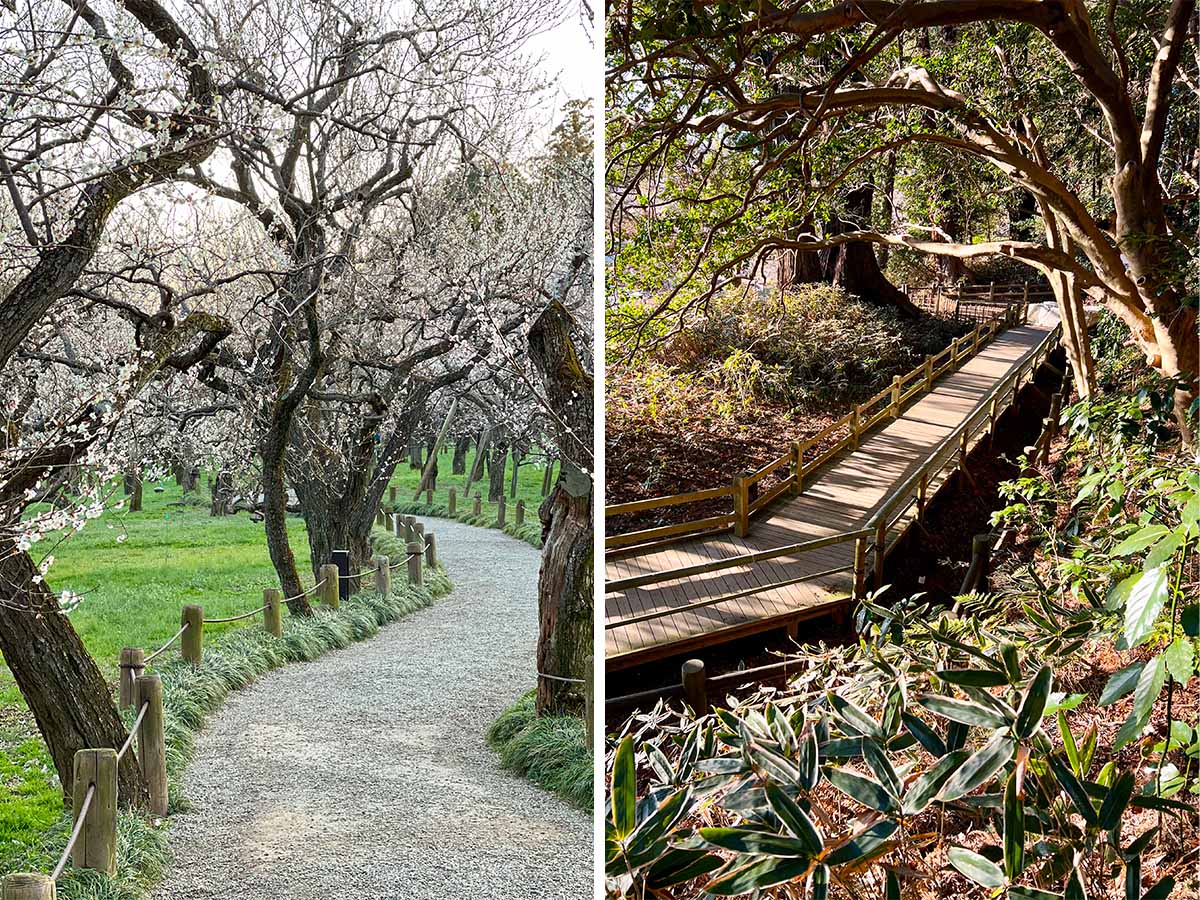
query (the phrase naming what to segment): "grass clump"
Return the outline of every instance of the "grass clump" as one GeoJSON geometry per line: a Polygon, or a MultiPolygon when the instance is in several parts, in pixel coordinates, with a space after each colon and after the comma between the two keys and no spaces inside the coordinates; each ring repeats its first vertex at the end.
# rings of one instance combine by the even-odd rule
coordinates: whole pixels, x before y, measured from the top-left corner
{"type": "Polygon", "coordinates": [[[593,762],[591,749],[588,745],[584,723],[580,719],[569,716],[537,716],[535,708],[535,691],[530,691],[502,713],[491,725],[487,734],[489,743],[499,754],[503,766],[580,808],[591,812],[593,802],[593,762]]]}

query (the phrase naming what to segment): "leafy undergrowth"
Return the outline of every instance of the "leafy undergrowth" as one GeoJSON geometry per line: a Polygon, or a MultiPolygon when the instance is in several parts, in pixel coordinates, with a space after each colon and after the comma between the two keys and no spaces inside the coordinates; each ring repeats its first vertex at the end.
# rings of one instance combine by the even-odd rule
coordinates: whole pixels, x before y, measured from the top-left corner
{"type": "MultiPolygon", "coordinates": [[[[243,688],[268,671],[291,662],[306,661],[374,635],[382,627],[427,606],[450,591],[452,584],[442,569],[427,573],[420,589],[395,581],[390,597],[367,592],[353,596],[336,611],[318,608],[310,618],[284,618],[283,636],[277,639],[260,629],[244,628],[206,643],[203,666],[194,669],[176,655],[161,667],[151,667],[163,680],[170,814],[188,809],[181,791],[181,776],[194,754],[194,738],[208,715],[218,709],[230,692],[243,688]]],[[[152,820],[132,811],[120,814],[116,876],[111,878],[91,871],[67,869],[58,882],[58,896],[66,900],[142,900],[163,872],[168,861],[166,830],[170,820],[152,820]]],[[[70,833],[70,814],[62,815],[38,841],[21,846],[11,844],[0,857],[2,871],[50,871],[70,833]]],[[[372,536],[380,552],[396,551],[395,540],[378,532],[372,536]]]]}
{"type": "Polygon", "coordinates": [[[535,691],[530,691],[498,717],[489,728],[487,735],[489,742],[499,754],[503,766],[578,807],[591,811],[593,802],[593,761],[591,747],[587,745],[585,725],[579,718],[554,716],[537,717],[535,706],[535,691]]]}
{"type": "Polygon", "coordinates": [[[1098,395],[1065,408],[1053,464],[1038,470],[1022,462],[1023,474],[1000,487],[1006,505],[994,517],[1015,543],[987,595],[962,597],[959,615],[914,598],[883,606],[885,593],[863,604],[856,617],[860,641],[849,647],[809,646],[796,655],[800,672],[780,688],[752,688],[737,697],[713,698],[717,710],[705,716],[660,707],[631,717],[610,737],[606,864],[609,896],[691,899],[706,896],[955,898],[1180,900],[1197,895],[1200,710],[1196,694],[1200,623],[1200,474],[1169,419],[1171,385],[1151,378],[1107,380],[1121,367],[1119,357],[1103,368],[1098,395]]]}
{"type": "MultiPolygon", "coordinates": [[[[807,285],[781,296],[743,299],[740,293],[711,301],[706,313],[689,321],[682,331],[631,363],[616,361],[608,367],[606,386],[606,501],[610,504],[728,484],[735,473],[754,470],[784,452],[793,440],[805,440],[918,364],[929,354],[936,354],[966,329],[932,317],[913,322],[891,311],[856,299],[828,285],[807,285]]],[[[660,511],[659,523],[702,515],[700,507],[694,505],[660,511]]]]}

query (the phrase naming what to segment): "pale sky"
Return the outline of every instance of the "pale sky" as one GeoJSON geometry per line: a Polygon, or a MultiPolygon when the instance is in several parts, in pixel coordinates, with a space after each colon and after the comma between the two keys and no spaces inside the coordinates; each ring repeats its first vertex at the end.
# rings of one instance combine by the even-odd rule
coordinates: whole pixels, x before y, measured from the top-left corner
{"type": "Polygon", "coordinates": [[[590,43],[579,18],[578,10],[573,8],[561,23],[553,29],[537,36],[529,42],[529,51],[544,55],[546,69],[559,77],[559,94],[554,107],[559,108],[569,99],[577,99],[594,96],[601,76],[601,64],[598,47],[590,43]]]}

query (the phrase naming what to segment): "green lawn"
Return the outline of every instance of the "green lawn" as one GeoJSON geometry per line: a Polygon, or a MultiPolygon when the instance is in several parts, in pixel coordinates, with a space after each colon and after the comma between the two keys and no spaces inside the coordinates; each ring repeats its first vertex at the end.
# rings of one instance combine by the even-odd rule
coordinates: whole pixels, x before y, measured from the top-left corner
{"type": "MultiPolygon", "coordinates": [[[[181,607],[189,602],[204,605],[206,616],[221,617],[245,611],[260,604],[262,589],[278,584],[265,547],[263,526],[244,513],[216,519],[208,515],[208,491],[202,479],[200,491],[184,498],[179,487],[169,480],[158,485],[145,484],[142,512],[108,511],[70,539],[58,542],[49,537],[34,547],[35,560],[50,552],[56,557],[47,579],[56,591],[70,590],[83,596],[83,601],[70,615],[72,623],[108,679],[116,684],[120,649],[126,646],[157,648],[179,629],[181,607]]],[[[0,875],[7,846],[38,844],[44,831],[58,820],[63,810],[57,778],[33,721],[7,668],[0,664],[0,875]]],[[[517,496],[527,502],[527,519],[533,519],[541,499],[542,466],[528,465],[521,468],[517,496]]],[[[451,476],[452,452],[441,455],[436,503],[444,503],[450,486],[459,489],[461,511],[464,476],[451,476]]],[[[307,583],[308,548],[303,520],[289,518],[289,537],[307,583]]],[[[410,501],[421,475],[403,461],[391,483],[397,487],[397,500],[410,501]]],[[[241,623],[208,626],[205,633],[215,635],[231,629],[257,624],[254,619],[241,623]]]]}
{"type": "MultiPolygon", "coordinates": [[[[542,500],[541,490],[544,466],[537,464],[522,465],[519,470],[517,495],[515,499],[510,497],[509,488],[512,468],[510,459],[505,478],[505,495],[511,519],[517,500],[524,500],[528,519],[533,519],[542,500]]],[[[453,451],[449,450],[439,454],[437,486],[434,495],[434,505],[446,505],[449,489],[454,488],[457,494],[458,510],[468,509],[471,501],[464,498],[466,475],[452,475],[453,451]]],[[[390,484],[397,487],[397,503],[412,503],[422,472],[411,467],[406,459],[398,466],[390,484]]],[[[469,492],[473,495],[478,492],[483,497],[486,508],[488,483],[486,473],[481,479],[473,482],[469,492]]],[[[468,470],[474,459],[473,451],[467,455],[468,470]]],[[[419,500],[424,501],[424,493],[419,500]]]]}

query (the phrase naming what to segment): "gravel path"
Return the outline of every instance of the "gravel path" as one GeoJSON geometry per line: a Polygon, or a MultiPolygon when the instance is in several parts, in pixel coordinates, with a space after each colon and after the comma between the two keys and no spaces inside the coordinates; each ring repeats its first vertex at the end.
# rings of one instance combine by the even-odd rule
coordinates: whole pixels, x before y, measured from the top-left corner
{"type": "Polygon", "coordinates": [[[583,900],[592,896],[592,829],[590,817],[502,769],[483,736],[489,723],[535,682],[537,550],[498,532],[435,519],[429,523],[456,590],[437,603],[381,630],[376,637],[311,662],[286,666],[231,696],[198,737],[196,758],[186,774],[184,789],[194,809],[176,818],[169,836],[174,862],[155,898],[354,900],[358,898],[583,900]]]}

